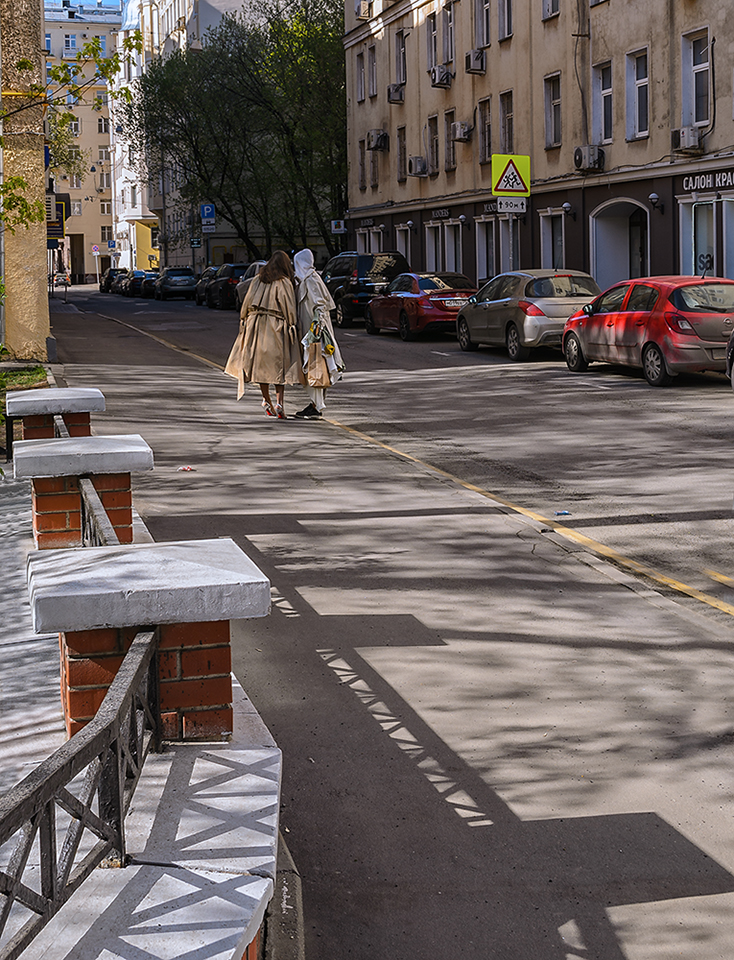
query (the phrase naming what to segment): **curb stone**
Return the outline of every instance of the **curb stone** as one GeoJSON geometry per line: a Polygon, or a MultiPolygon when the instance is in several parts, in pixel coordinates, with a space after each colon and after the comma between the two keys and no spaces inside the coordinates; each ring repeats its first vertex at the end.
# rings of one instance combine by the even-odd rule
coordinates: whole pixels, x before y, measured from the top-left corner
{"type": "Polygon", "coordinates": [[[274,893],[266,913],[265,960],[305,960],[305,946],[301,878],[281,832],[279,832],[278,841],[277,868],[274,893]]]}

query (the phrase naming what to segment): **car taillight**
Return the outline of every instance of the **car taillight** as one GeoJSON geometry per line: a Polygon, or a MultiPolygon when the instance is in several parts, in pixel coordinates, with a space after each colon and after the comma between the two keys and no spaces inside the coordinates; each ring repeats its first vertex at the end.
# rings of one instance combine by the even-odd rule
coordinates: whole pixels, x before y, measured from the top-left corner
{"type": "Polygon", "coordinates": [[[434,307],[434,303],[427,297],[418,297],[417,303],[421,308],[426,309],[431,309],[434,307]]]}
{"type": "Polygon", "coordinates": [[[351,277],[351,279],[356,280],[358,277],[358,273],[357,269],[355,269],[352,274],[351,277]]]}
{"type": "Polygon", "coordinates": [[[240,278],[238,277],[232,277],[228,278],[228,283],[236,285],[238,283],[239,283],[240,278]]]}
{"type": "Polygon", "coordinates": [[[542,310],[535,304],[531,302],[520,300],[518,303],[518,307],[528,316],[537,316],[535,317],[545,316],[542,310]]]}
{"type": "Polygon", "coordinates": [[[679,314],[667,311],[664,315],[667,325],[675,332],[686,335],[696,335],[694,328],[687,319],[679,314]]]}

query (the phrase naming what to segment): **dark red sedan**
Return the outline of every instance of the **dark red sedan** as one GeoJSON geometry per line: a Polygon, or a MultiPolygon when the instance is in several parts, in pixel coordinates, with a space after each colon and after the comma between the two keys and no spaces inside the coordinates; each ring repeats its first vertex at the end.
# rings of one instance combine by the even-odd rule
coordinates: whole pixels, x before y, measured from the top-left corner
{"type": "Polygon", "coordinates": [[[585,370],[590,361],[598,360],[641,368],[648,382],[654,386],[663,386],[671,382],[673,376],[681,372],[726,371],[726,347],[734,327],[734,279],[660,276],[628,280],[616,284],[569,318],[564,328],[562,345],[568,368],[575,372],[585,370]]]}
{"type": "Polygon", "coordinates": [[[462,273],[437,272],[433,273],[403,273],[393,279],[382,294],[371,299],[367,306],[365,317],[365,329],[370,334],[377,334],[382,330],[397,330],[403,341],[408,341],[427,330],[455,332],[457,312],[477,290],[476,285],[462,273]]]}

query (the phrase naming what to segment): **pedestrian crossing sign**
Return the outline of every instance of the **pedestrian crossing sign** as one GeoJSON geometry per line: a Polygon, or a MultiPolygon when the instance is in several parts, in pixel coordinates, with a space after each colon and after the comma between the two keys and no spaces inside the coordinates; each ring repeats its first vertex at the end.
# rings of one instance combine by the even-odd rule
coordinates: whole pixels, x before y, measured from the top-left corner
{"type": "Polygon", "coordinates": [[[492,154],[491,159],[492,183],[492,195],[502,197],[526,197],[530,195],[530,156],[516,155],[492,154]]]}

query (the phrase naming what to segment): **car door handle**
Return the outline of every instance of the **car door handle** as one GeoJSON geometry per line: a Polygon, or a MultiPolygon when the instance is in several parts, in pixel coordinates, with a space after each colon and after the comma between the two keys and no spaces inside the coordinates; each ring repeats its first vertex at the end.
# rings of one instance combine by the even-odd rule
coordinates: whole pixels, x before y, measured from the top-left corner
{"type": "Polygon", "coordinates": [[[609,321],[608,320],[606,325],[612,327],[614,326],[614,321],[612,320],[609,321]]]}
{"type": "Polygon", "coordinates": [[[636,322],[636,326],[641,326],[645,325],[645,321],[643,320],[639,320],[637,321],[636,322]]]}

